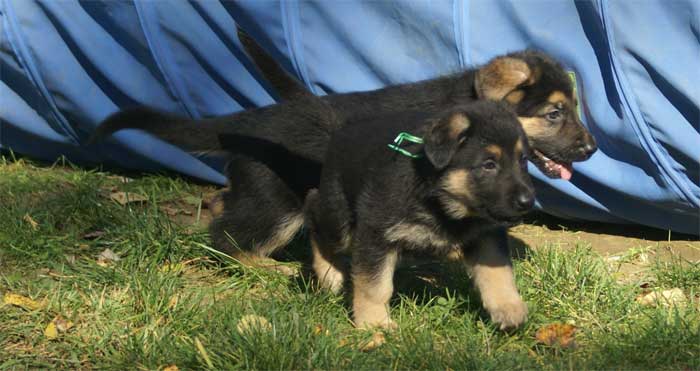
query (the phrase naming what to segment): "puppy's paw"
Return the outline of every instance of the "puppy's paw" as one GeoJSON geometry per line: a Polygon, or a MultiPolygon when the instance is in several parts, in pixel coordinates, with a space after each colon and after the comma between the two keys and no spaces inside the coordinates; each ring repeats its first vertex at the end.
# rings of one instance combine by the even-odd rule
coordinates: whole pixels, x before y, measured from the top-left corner
{"type": "Polygon", "coordinates": [[[323,289],[328,291],[334,294],[338,294],[342,291],[344,283],[344,279],[343,275],[340,271],[334,270],[326,272],[322,277],[319,277],[319,286],[323,289]]]}
{"type": "Polygon", "coordinates": [[[521,325],[527,321],[528,313],[527,305],[519,297],[515,300],[501,303],[497,305],[487,309],[491,317],[492,322],[499,324],[500,330],[511,330],[521,326],[521,325]]]}
{"type": "Polygon", "coordinates": [[[355,326],[359,329],[377,329],[394,330],[398,328],[398,324],[390,318],[386,318],[381,320],[376,321],[357,319],[355,321],[355,326]]]}

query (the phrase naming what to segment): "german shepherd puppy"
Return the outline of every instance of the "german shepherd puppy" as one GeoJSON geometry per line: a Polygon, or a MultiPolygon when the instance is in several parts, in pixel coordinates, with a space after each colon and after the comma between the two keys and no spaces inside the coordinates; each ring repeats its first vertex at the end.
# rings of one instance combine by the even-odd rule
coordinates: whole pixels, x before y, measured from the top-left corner
{"type": "Polygon", "coordinates": [[[303,225],[302,204],[308,191],[318,186],[323,162],[331,134],[349,121],[405,111],[439,112],[453,106],[481,99],[507,102],[516,110],[531,147],[530,160],[548,176],[567,179],[571,177],[571,162],[586,160],[596,149],[595,141],[582,125],[576,114],[576,99],[569,77],[560,65],[542,52],[529,50],[496,57],[485,65],[456,74],[420,82],[387,87],[373,91],[321,96],[298,94],[295,98],[279,104],[225,116],[196,121],[143,108],[125,110],[109,117],[97,128],[92,140],[126,128],[142,129],[164,140],[191,151],[224,151],[233,155],[226,169],[232,187],[222,195],[224,210],[211,225],[210,230],[215,247],[230,254],[235,252],[240,259],[250,261],[267,256],[288,243],[303,225]],[[246,252],[235,249],[232,239],[246,252]],[[224,141],[218,139],[222,134],[229,134],[224,141]]]}
{"type": "Polygon", "coordinates": [[[387,306],[393,290],[392,277],[400,252],[426,252],[463,261],[472,271],[474,282],[480,292],[484,306],[494,321],[503,329],[517,327],[527,319],[527,308],[516,289],[506,242],[506,227],[516,223],[534,205],[534,191],[527,169],[528,141],[515,115],[504,102],[477,101],[437,115],[414,111],[388,114],[348,125],[333,135],[324,164],[319,189],[308,193],[306,208],[306,222],[311,232],[315,271],[322,285],[334,291],[342,287],[345,274],[339,263],[338,255],[345,252],[351,256],[351,275],[353,287],[353,315],[357,327],[393,326],[387,306]],[[392,151],[387,145],[401,132],[423,137],[422,143],[405,146],[403,154],[392,151]]]}

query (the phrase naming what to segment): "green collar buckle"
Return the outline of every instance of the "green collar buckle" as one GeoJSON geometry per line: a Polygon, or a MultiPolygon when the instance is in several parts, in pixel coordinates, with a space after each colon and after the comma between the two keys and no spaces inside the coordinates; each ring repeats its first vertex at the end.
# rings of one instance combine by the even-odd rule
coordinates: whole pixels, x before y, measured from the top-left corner
{"type": "Polygon", "coordinates": [[[419,144],[423,144],[423,138],[417,137],[405,132],[400,132],[393,142],[394,143],[387,144],[389,148],[401,154],[411,158],[420,158],[424,156],[421,154],[415,154],[408,151],[400,147],[404,140],[408,142],[419,144]]]}

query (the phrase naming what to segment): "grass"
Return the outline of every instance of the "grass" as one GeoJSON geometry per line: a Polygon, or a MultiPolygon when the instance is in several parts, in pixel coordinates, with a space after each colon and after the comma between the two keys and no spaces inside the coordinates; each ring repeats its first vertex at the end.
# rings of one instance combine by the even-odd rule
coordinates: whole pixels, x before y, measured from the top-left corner
{"type": "MultiPolygon", "coordinates": [[[[211,251],[206,233],[200,229],[178,226],[161,206],[186,203],[201,198],[202,188],[177,178],[149,175],[125,183],[120,176],[96,171],[87,171],[62,164],[47,166],[2,157],[0,167],[0,295],[20,294],[43,304],[33,311],[0,303],[0,369],[50,368],[77,369],[161,369],[173,364],[182,369],[653,369],[700,369],[700,310],[696,303],[673,307],[643,307],[634,301],[643,288],[615,281],[603,259],[584,245],[565,252],[551,245],[534,248],[526,259],[515,261],[518,284],[532,314],[526,326],[512,333],[503,333],[490,323],[466,277],[454,268],[423,264],[403,267],[396,278],[398,293],[392,301],[392,313],[400,328],[386,335],[386,344],[369,351],[360,350],[374,334],[351,328],[346,298],[317,291],[307,278],[290,279],[275,273],[243,267],[211,251]],[[534,335],[541,326],[559,322],[576,325],[576,347],[564,349],[538,344],[534,335]],[[120,205],[106,196],[116,190],[148,195],[148,202],[120,205]],[[266,318],[271,326],[241,332],[237,328],[242,317],[252,314],[266,318]],[[75,324],[51,340],[43,330],[58,315],[75,324]],[[97,255],[108,247],[122,259],[98,265],[97,255]],[[96,231],[103,233],[95,238],[85,236],[96,231]]],[[[700,294],[700,265],[676,260],[653,265],[648,289],[679,287],[691,299],[700,294]]],[[[307,243],[300,238],[295,249],[304,251],[307,243]]]]}

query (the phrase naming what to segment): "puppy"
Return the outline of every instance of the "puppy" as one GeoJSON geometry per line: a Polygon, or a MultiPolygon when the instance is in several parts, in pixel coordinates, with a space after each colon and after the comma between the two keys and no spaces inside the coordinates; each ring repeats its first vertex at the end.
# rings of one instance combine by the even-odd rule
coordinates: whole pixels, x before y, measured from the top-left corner
{"type": "Polygon", "coordinates": [[[393,327],[387,305],[393,291],[392,276],[401,252],[426,252],[463,261],[472,271],[474,282],[480,292],[484,306],[494,320],[502,329],[517,327],[527,319],[527,309],[515,286],[506,241],[506,227],[516,223],[534,205],[534,192],[527,170],[528,141],[516,117],[504,103],[481,101],[458,107],[437,115],[414,112],[396,113],[354,123],[335,133],[330,143],[318,190],[309,192],[305,209],[306,221],[311,233],[314,260],[313,267],[323,286],[337,292],[343,286],[344,274],[339,263],[339,254],[350,254],[353,291],[353,314],[356,327],[393,327]],[[422,143],[405,146],[397,153],[387,146],[401,132],[422,137],[422,143]]]}
{"type": "Polygon", "coordinates": [[[374,91],[332,95],[322,97],[300,94],[280,104],[220,117],[196,121],[141,108],[122,111],[110,117],[98,127],[93,138],[100,138],[123,128],[136,128],[144,130],[185,149],[196,151],[225,151],[233,156],[226,169],[232,188],[223,195],[224,211],[210,227],[215,247],[227,253],[235,252],[248,261],[268,256],[289,242],[302,225],[302,203],[308,191],[318,186],[325,153],[332,133],[350,122],[394,112],[412,111],[438,112],[454,105],[479,100],[502,100],[512,106],[518,114],[532,149],[530,159],[548,176],[567,179],[571,176],[571,162],[586,160],[596,149],[595,141],[582,125],[576,114],[576,100],[569,77],[560,65],[543,53],[535,51],[523,51],[495,58],[483,66],[457,74],[420,82],[388,87],[374,91]],[[233,239],[243,251],[236,249],[233,239]]]}

